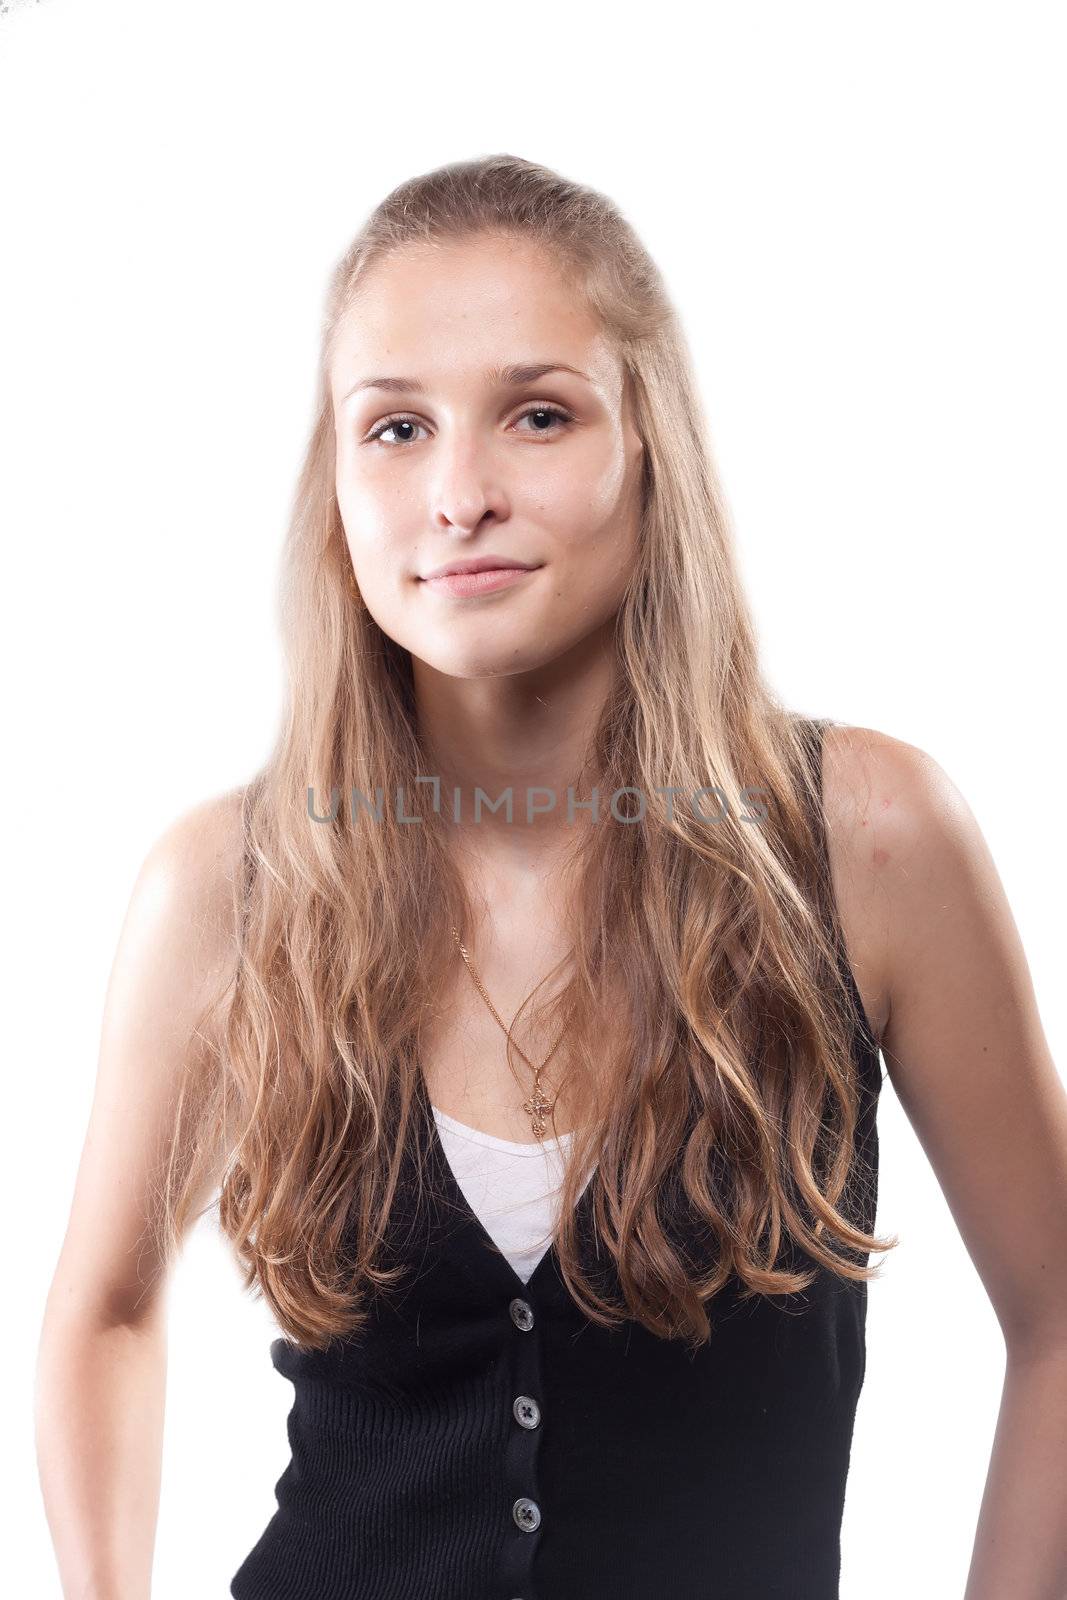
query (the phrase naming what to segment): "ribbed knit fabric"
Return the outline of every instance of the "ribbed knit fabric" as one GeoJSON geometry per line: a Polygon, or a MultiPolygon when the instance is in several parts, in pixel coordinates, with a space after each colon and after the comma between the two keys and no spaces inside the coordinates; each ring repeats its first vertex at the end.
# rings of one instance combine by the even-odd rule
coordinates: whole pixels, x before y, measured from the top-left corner
{"type": "MultiPolygon", "coordinates": [[[[585,1318],[567,1293],[553,1247],[524,1284],[490,1239],[452,1176],[423,1084],[419,1105],[433,1182],[433,1207],[416,1218],[404,1188],[392,1237],[414,1270],[398,1295],[374,1299],[365,1333],[315,1353],[280,1337],[270,1346],[273,1364],[295,1387],[287,1429],[292,1458],[276,1485],[277,1511],[230,1583],[237,1600],[838,1600],[840,1531],[856,1406],[864,1376],[866,1288],[820,1268],[804,1294],[743,1302],[733,1279],[709,1308],[712,1336],[694,1355],[683,1341],[662,1340],[632,1320],[612,1332],[585,1318]]],[[[862,1106],[856,1148],[864,1173],[848,1214],[873,1230],[876,1207],[880,1062],[834,918],[840,963],[861,1019],[853,1043],[862,1106]]],[[[577,1206],[585,1261],[598,1270],[589,1184],[577,1206]]]]}

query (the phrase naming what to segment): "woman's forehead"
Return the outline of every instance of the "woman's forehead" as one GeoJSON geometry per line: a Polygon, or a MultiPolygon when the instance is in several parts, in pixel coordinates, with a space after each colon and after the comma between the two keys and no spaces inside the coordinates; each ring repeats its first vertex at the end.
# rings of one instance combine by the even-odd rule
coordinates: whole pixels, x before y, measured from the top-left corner
{"type": "Polygon", "coordinates": [[[493,375],[513,366],[553,363],[574,368],[598,386],[617,378],[619,364],[601,326],[548,253],[518,241],[478,240],[395,253],[370,267],[338,329],[332,365],[341,392],[347,392],[365,374],[404,374],[426,385],[462,371],[467,379],[493,375]]]}

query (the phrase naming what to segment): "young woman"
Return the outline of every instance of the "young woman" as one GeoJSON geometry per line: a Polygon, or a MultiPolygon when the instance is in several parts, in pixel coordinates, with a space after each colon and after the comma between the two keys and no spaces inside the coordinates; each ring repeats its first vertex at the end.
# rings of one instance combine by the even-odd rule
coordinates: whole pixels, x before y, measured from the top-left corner
{"type": "Polygon", "coordinates": [[[998,877],[970,810],[934,760],[895,737],[800,716],[777,702],[762,675],[682,335],[653,262],[606,198],[525,160],[500,157],[448,167],[404,184],[376,209],[334,274],[323,336],[319,405],[287,542],[284,615],[290,695],[274,754],[246,786],[182,817],[154,847],[138,880],[109,991],[98,1095],[46,1322],[39,1379],[44,1489],[67,1593],[149,1594],[162,1422],[164,1282],[187,1229],[217,1192],[220,1224],[281,1329],[270,1354],[295,1391],[277,1511],[232,1578],[235,1600],[765,1600],[829,1600],[838,1594],[843,1496],[865,1359],[864,1322],[875,1216],[880,1049],[973,1252],[1006,1337],[1008,1377],[966,1600],[1053,1600],[1067,1578],[1067,1102],[1043,1037],[1025,959],[998,877]]]}

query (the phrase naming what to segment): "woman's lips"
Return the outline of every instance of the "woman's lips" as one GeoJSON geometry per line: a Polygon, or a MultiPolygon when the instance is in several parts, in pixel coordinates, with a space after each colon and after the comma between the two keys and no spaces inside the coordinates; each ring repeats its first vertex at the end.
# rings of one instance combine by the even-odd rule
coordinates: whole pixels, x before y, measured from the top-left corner
{"type": "Polygon", "coordinates": [[[423,583],[432,590],[458,597],[478,595],[507,587],[531,575],[537,568],[512,567],[491,569],[470,573],[453,573],[442,576],[423,579],[423,583]]]}

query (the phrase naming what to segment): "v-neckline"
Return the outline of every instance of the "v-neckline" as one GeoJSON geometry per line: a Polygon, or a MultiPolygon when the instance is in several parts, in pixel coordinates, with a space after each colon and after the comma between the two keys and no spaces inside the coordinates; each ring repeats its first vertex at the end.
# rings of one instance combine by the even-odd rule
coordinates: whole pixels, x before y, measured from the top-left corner
{"type": "MultiPolygon", "coordinates": [[[[482,1255],[488,1254],[491,1259],[490,1270],[498,1273],[513,1297],[525,1298],[533,1294],[535,1285],[558,1258],[554,1228],[552,1241],[537,1263],[528,1279],[524,1280],[514,1268],[469,1201],[453,1170],[439,1130],[425,1079],[420,1068],[417,1074],[419,1096],[435,1157],[451,1202],[462,1216],[467,1230],[476,1237],[482,1247],[482,1255]]],[[[596,1172],[594,1167],[574,1207],[574,1215],[578,1218],[589,1197],[596,1172]]]]}

